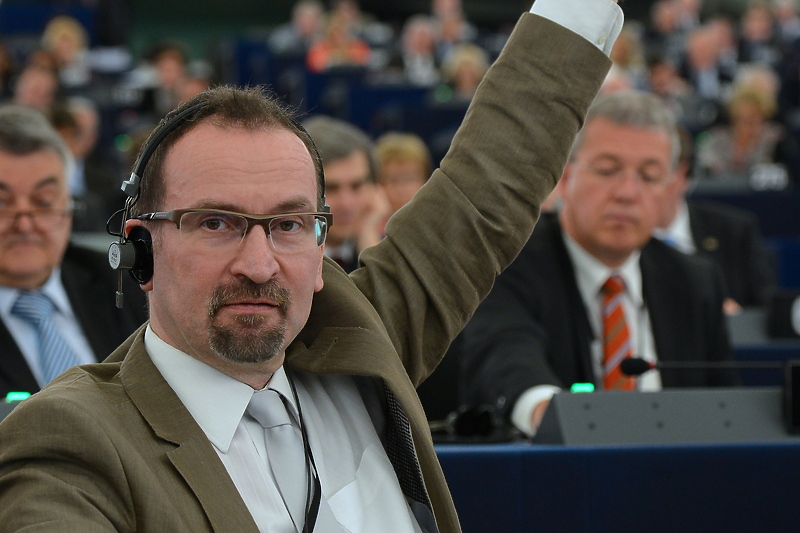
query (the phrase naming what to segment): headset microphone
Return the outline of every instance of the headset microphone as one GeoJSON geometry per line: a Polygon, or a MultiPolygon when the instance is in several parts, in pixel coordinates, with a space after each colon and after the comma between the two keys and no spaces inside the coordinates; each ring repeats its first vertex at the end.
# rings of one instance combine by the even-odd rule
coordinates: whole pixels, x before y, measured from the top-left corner
{"type": "Polygon", "coordinates": [[[149,160],[164,138],[181,125],[195,116],[196,112],[208,103],[199,102],[188,107],[166,121],[152,134],[138,158],[128,180],[123,181],[121,189],[127,196],[124,208],[121,210],[122,218],[119,233],[115,233],[109,229],[113,218],[119,211],[110,217],[106,228],[108,233],[119,237],[118,241],[110,244],[108,251],[109,265],[118,272],[117,287],[115,298],[117,308],[123,307],[123,294],[122,271],[127,269],[139,284],[147,282],[152,276],[153,270],[152,245],[150,233],[144,227],[138,226],[133,228],[126,235],[125,226],[131,215],[132,209],[139,197],[141,177],[149,160]]]}

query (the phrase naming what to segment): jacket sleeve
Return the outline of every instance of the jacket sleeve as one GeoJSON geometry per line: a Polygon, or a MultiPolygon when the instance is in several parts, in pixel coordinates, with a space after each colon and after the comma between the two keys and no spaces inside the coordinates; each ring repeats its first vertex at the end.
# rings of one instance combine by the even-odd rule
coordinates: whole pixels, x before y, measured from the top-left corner
{"type": "Polygon", "coordinates": [[[524,14],[503,51],[482,82],[441,166],[407,206],[396,213],[386,226],[386,239],[361,254],[362,267],[351,277],[376,308],[412,381],[417,384],[430,374],[449,344],[491,288],[494,278],[512,261],[532,232],[541,204],[559,179],[575,137],[609,67],[611,61],[592,44],[563,27],[536,15],[524,14]]]}

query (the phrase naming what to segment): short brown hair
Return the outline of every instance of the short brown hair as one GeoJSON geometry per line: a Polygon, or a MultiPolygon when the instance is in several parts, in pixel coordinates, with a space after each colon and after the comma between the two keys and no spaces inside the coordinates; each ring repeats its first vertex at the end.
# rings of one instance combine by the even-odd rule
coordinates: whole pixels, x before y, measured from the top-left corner
{"type": "Polygon", "coordinates": [[[321,210],[324,204],[324,176],[321,162],[313,141],[305,130],[296,120],[294,112],[282,103],[271,93],[261,88],[255,87],[241,89],[229,86],[220,86],[199,94],[190,99],[168,114],[150,135],[140,151],[139,158],[156,135],[178,115],[194,106],[196,108],[160,142],[142,172],[138,199],[132,209],[132,216],[157,210],[164,197],[165,191],[163,168],[167,154],[179,139],[199,124],[206,122],[216,126],[255,130],[284,129],[293,133],[304,142],[313,161],[317,177],[318,203],[321,210]]]}

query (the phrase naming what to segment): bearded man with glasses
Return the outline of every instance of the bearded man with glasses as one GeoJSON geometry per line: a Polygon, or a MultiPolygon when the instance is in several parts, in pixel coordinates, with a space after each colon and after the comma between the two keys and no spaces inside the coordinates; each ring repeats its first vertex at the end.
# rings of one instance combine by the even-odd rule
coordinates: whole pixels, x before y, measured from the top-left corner
{"type": "Polygon", "coordinates": [[[611,0],[540,0],[523,16],[508,44],[478,90],[450,151],[422,190],[386,224],[386,238],[361,253],[361,267],[349,274],[324,254],[325,234],[331,224],[320,155],[308,134],[278,102],[255,89],[217,88],[193,97],[168,116],[146,144],[124,189],[129,195],[121,241],[108,254],[113,266],[132,269],[149,298],[150,321],[101,364],[71,371],[14,410],[0,425],[0,525],[18,531],[44,524],[63,531],[456,533],[461,529],[415,388],[429,374],[496,277],[522,247],[538,216],[538,207],[556,183],[583,117],[610,66],[607,55],[622,24],[622,10],[611,0]],[[152,269],[128,260],[126,239],[150,257],[152,269]]]}
{"type": "Polygon", "coordinates": [[[62,371],[75,364],[94,363],[102,359],[147,318],[145,299],[139,294],[134,294],[124,308],[116,309],[108,295],[116,283],[108,268],[104,255],[69,244],[72,218],[65,169],[70,156],[65,143],[40,112],[15,105],[0,106],[0,319],[0,401],[10,392],[36,392],[62,371]],[[33,309],[46,309],[49,314],[47,320],[33,318],[33,309]],[[46,322],[49,333],[42,336],[46,322]]]}

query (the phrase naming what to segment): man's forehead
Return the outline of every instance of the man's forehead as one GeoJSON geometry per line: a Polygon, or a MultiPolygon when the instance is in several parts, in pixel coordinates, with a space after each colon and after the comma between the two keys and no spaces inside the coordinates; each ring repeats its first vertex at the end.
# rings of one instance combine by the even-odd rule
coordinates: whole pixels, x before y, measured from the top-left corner
{"type": "Polygon", "coordinates": [[[648,155],[662,155],[668,159],[671,157],[671,140],[670,133],[666,130],[661,128],[628,124],[619,124],[603,117],[599,117],[587,123],[584,130],[581,143],[575,151],[576,156],[582,152],[591,152],[595,157],[599,153],[606,153],[610,155],[619,154],[627,152],[642,153],[642,149],[646,150],[648,155]],[[625,137],[628,142],[618,142],[619,137],[625,137]]]}
{"type": "Polygon", "coordinates": [[[326,185],[331,186],[360,183],[361,182],[370,181],[370,168],[368,155],[362,150],[356,150],[349,155],[343,158],[328,162],[325,166],[326,185]]]}
{"type": "Polygon", "coordinates": [[[286,203],[297,204],[300,197],[303,203],[315,208],[317,201],[317,174],[314,162],[305,144],[293,131],[279,127],[252,129],[204,122],[185,134],[169,151],[164,162],[163,180],[167,197],[178,198],[189,203],[180,207],[211,207],[220,209],[236,206],[240,208],[228,210],[252,212],[257,202],[259,212],[269,212],[286,203]]]}
{"type": "Polygon", "coordinates": [[[0,190],[10,191],[20,184],[34,190],[63,185],[66,180],[64,173],[64,166],[58,154],[51,150],[42,150],[31,152],[27,154],[17,154],[0,150],[0,190]],[[45,166],[44,171],[37,165],[32,165],[31,157],[42,161],[45,166]]]}

